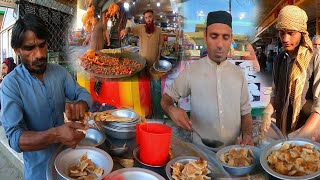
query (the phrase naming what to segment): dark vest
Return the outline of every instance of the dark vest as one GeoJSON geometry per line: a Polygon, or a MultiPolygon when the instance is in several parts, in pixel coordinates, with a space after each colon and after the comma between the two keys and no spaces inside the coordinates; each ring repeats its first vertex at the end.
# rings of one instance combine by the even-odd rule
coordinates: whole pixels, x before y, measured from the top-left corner
{"type": "Polygon", "coordinates": [[[314,78],[313,69],[314,71],[314,56],[311,60],[307,70],[307,79],[305,82],[301,99],[301,107],[302,107],[296,127],[291,128],[292,118],[293,109],[292,108],[291,101],[288,105],[286,102],[289,97],[288,93],[289,89],[289,80],[292,68],[293,61],[289,62],[290,60],[288,56],[283,52],[276,57],[274,64],[273,74],[274,90],[275,109],[276,121],[277,126],[281,131],[284,135],[288,134],[297,129],[301,128],[305,123],[311,113],[311,109],[313,101],[313,96],[312,89],[314,78]]]}

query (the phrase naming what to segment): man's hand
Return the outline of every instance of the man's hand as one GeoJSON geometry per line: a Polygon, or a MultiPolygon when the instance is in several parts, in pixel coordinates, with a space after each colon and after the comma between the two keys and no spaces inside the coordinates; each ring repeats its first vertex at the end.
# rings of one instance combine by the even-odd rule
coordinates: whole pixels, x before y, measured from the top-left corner
{"type": "Polygon", "coordinates": [[[75,121],[82,121],[85,115],[85,112],[88,110],[88,106],[86,102],[84,101],[77,101],[79,102],[71,103],[66,103],[65,108],[65,112],[68,119],[68,120],[75,121]]]}
{"type": "Polygon", "coordinates": [[[168,113],[170,117],[176,125],[186,130],[191,131],[192,131],[191,124],[191,122],[188,117],[187,113],[183,109],[173,106],[171,106],[168,113]]]}
{"type": "Polygon", "coordinates": [[[86,46],[88,43],[89,42],[85,40],[84,42],[83,40],[82,46],[86,46]]]}
{"type": "Polygon", "coordinates": [[[122,39],[128,34],[128,30],[127,29],[123,29],[120,33],[120,38],[122,39]]]}
{"type": "Polygon", "coordinates": [[[63,125],[56,128],[56,132],[58,140],[58,142],[59,142],[69,147],[74,148],[78,145],[78,144],[85,136],[85,134],[84,133],[77,130],[78,129],[84,130],[88,129],[82,124],[77,122],[70,122],[63,124],[63,125]]]}
{"type": "Polygon", "coordinates": [[[262,129],[264,132],[268,132],[269,129],[271,125],[272,121],[274,118],[271,118],[271,115],[267,113],[264,113],[262,117],[263,125],[262,129]]]}
{"type": "Polygon", "coordinates": [[[250,145],[254,145],[253,142],[252,136],[248,135],[243,135],[242,138],[238,137],[237,140],[237,144],[240,144],[241,146],[250,145]]]}

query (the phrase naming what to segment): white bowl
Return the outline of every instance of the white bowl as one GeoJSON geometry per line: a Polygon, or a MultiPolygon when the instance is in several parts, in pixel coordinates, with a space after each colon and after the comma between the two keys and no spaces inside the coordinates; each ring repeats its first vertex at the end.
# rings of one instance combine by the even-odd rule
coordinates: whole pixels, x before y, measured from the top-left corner
{"type": "Polygon", "coordinates": [[[88,147],[78,147],[74,149],[68,148],[59,153],[55,160],[54,164],[57,171],[60,175],[61,176],[66,179],[72,179],[72,178],[68,176],[69,172],[69,168],[73,165],[78,164],[80,164],[80,158],[83,154],[87,153],[87,158],[92,160],[92,161],[96,167],[101,167],[105,170],[104,171],[103,175],[96,179],[101,179],[106,176],[112,171],[113,165],[113,161],[110,155],[104,151],[95,147],[91,147],[87,146],[88,147]]]}

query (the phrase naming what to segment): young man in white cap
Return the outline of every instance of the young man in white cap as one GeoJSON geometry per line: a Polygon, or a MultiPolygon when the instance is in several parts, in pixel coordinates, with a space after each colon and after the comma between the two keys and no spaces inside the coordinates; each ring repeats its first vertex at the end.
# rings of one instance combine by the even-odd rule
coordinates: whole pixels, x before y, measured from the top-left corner
{"type": "MultiPolygon", "coordinates": [[[[222,11],[216,11],[208,13],[207,22],[207,27],[204,33],[204,40],[207,46],[208,56],[201,59],[195,62],[185,69],[166,91],[161,100],[161,105],[164,111],[179,127],[191,131],[191,126],[204,138],[219,140],[227,144],[234,144],[241,133],[242,137],[238,143],[245,144],[252,144],[252,122],[250,102],[247,86],[247,82],[241,69],[230,62],[226,61],[232,38],[232,17],[228,12],[222,11]],[[174,105],[180,98],[189,96],[191,94],[191,117],[189,118],[184,110],[174,105]]],[[[201,139],[197,136],[193,135],[193,142],[201,144],[201,139]]]]}

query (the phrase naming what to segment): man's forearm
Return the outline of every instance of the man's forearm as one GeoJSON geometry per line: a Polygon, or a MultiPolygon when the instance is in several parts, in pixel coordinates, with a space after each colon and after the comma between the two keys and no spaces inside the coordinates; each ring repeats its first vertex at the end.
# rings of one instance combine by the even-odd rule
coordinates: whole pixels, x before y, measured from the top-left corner
{"type": "Polygon", "coordinates": [[[248,114],[247,114],[243,116],[241,116],[241,127],[243,137],[245,135],[253,136],[252,135],[252,118],[250,113],[248,114]]]}
{"type": "Polygon", "coordinates": [[[298,133],[296,137],[305,138],[312,138],[310,137],[314,136],[315,131],[319,128],[320,122],[319,124],[320,118],[320,114],[319,114],[316,112],[312,112],[311,114],[304,125],[298,133]]]}
{"type": "Polygon", "coordinates": [[[57,133],[56,128],[52,128],[46,131],[37,132],[33,131],[24,131],[21,135],[19,141],[19,145],[21,150],[24,151],[35,151],[40,150],[46,148],[52,144],[57,143],[58,143],[57,137],[57,133]]]}
{"type": "Polygon", "coordinates": [[[171,106],[174,106],[174,103],[172,99],[169,95],[165,94],[164,94],[162,98],[160,103],[163,110],[166,115],[169,115],[169,110],[171,106]]]}
{"type": "Polygon", "coordinates": [[[270,101],[270,103],[268,104],[263,112],[265,114],[267,114],[271,116],[274,112],[274,98],[271,98],[270,101]]]}

